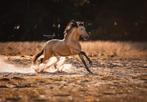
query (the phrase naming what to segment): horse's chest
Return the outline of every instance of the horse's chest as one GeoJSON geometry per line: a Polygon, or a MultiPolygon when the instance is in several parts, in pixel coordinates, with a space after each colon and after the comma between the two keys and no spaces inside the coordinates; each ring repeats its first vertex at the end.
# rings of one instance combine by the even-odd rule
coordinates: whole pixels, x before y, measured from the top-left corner
{"type": "Polygon", "coordinates": [[[81,50],[81,46],[80,43],[76,42],[73,42],[68,45],[71,51],[72,50],[81,50]]]}

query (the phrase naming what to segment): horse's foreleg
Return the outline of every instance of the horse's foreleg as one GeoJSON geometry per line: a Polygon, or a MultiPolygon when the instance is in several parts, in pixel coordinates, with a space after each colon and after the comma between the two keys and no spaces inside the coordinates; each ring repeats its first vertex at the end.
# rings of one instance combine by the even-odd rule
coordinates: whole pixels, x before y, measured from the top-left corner
{"type": "Polygon", "coordinates": [[[86,69],[89,73],[94,74],[89,70],[88,66],[87,66],[85,61],[82,55],[83,54],[79,54],[79,56],[85,66],[86,69]]]}
{"type": "Polygon", "coordinates": [[[89,62],[89,64],[92,64],[92,62],[85,53],[86,52],[84,52],[79,49],[71,49],[71,53],[72,52],[76,54],[77,53],[85,66],[86,70],[90,73],[93,74],[89,69],[89,68],[86,63],[83,57],[83,55],[86,57],[89,62]]]}
{"type": "Polygon", "coordinates": [[[89,62],[90,66],[92,65],[92,61],[90,59],[83,50],[82,52],[81,50],[80,54],[84,55],[89,62]]]}

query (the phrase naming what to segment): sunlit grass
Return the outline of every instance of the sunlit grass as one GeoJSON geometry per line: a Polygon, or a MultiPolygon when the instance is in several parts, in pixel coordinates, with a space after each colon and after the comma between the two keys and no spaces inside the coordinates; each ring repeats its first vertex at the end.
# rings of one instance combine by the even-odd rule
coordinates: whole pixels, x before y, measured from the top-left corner
{"type": "Polygon", "coordinates": [[[19,55],[23,55],[21,56],[26,55],[33,55],[39,51],[40,51],[40,50],[44,44],[44,42],[8,42],[4,43],[0,43],[0,47],[1,51],[0,49],[0,55],[14,55],[12,56],[19,55]]]}
{"type": "Polygon", "coordinates": [[[83,50],[86,51],[89,56],[97,56],[112,57],[121,57],[125,58],[123,57],[127,58],[134,57],[132,58],[139,57],[147,57],[147,42],[123,42],[117,41],[119,42],[105,41],[93,41],[89,42],[83,42],[81,43],[82,47],[83,50]]]}

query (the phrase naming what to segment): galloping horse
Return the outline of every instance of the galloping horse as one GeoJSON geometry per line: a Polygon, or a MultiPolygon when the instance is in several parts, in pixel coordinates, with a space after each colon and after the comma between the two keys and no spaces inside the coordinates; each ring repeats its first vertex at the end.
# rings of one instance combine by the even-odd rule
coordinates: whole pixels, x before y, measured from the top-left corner
{"type": "Polygon", "coordinates": [[[57,39],[53,39],[48,41],[45,45],[40,52],[33,57],[33,63],[34,65],[38,57],[42,55],[43,54],[44,56],[42,60],[41,59],[41,63],[43,63],[47,60],[53,56],[57,56],[56,57],[60,56],[64,56],[79,55],[80,58],[85,66],[86,70],[90,73],[92,74],[92,72],[91,72],[86,64],[84,57],[89,61],[90,67],[92,64],[92,62],[85,53],[84,51],[81,51],[81,46],[79,42],[80,37],[81,37],[86,40],[89,36],[84,26],[84,23],[80,21],[76,21],[72,20],[66,27],[64,33],[64,39],[61,40],[57,39]]]}

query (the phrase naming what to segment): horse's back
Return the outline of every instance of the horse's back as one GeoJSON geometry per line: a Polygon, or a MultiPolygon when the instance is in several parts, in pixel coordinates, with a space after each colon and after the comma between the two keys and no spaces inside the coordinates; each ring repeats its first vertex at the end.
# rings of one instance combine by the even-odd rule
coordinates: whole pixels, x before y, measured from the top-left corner
{"type": "Polygon", "coordinates": [[[57,39],[54,39],[47,41],[45,45],[46,47],[49,46],[53,46],[57,44],[57,43],[61,43],[63,41],[58,39],[57,39]]]}
{"type": "Polygon", "coordinates": [[[64,41],[62,40],[57,39],[53,39],[46,42],[48,43],[45,44],[45,48],[48,49],[52,50],[56,48],[59,48],[61,46],[65,46],[64,41]]]}

